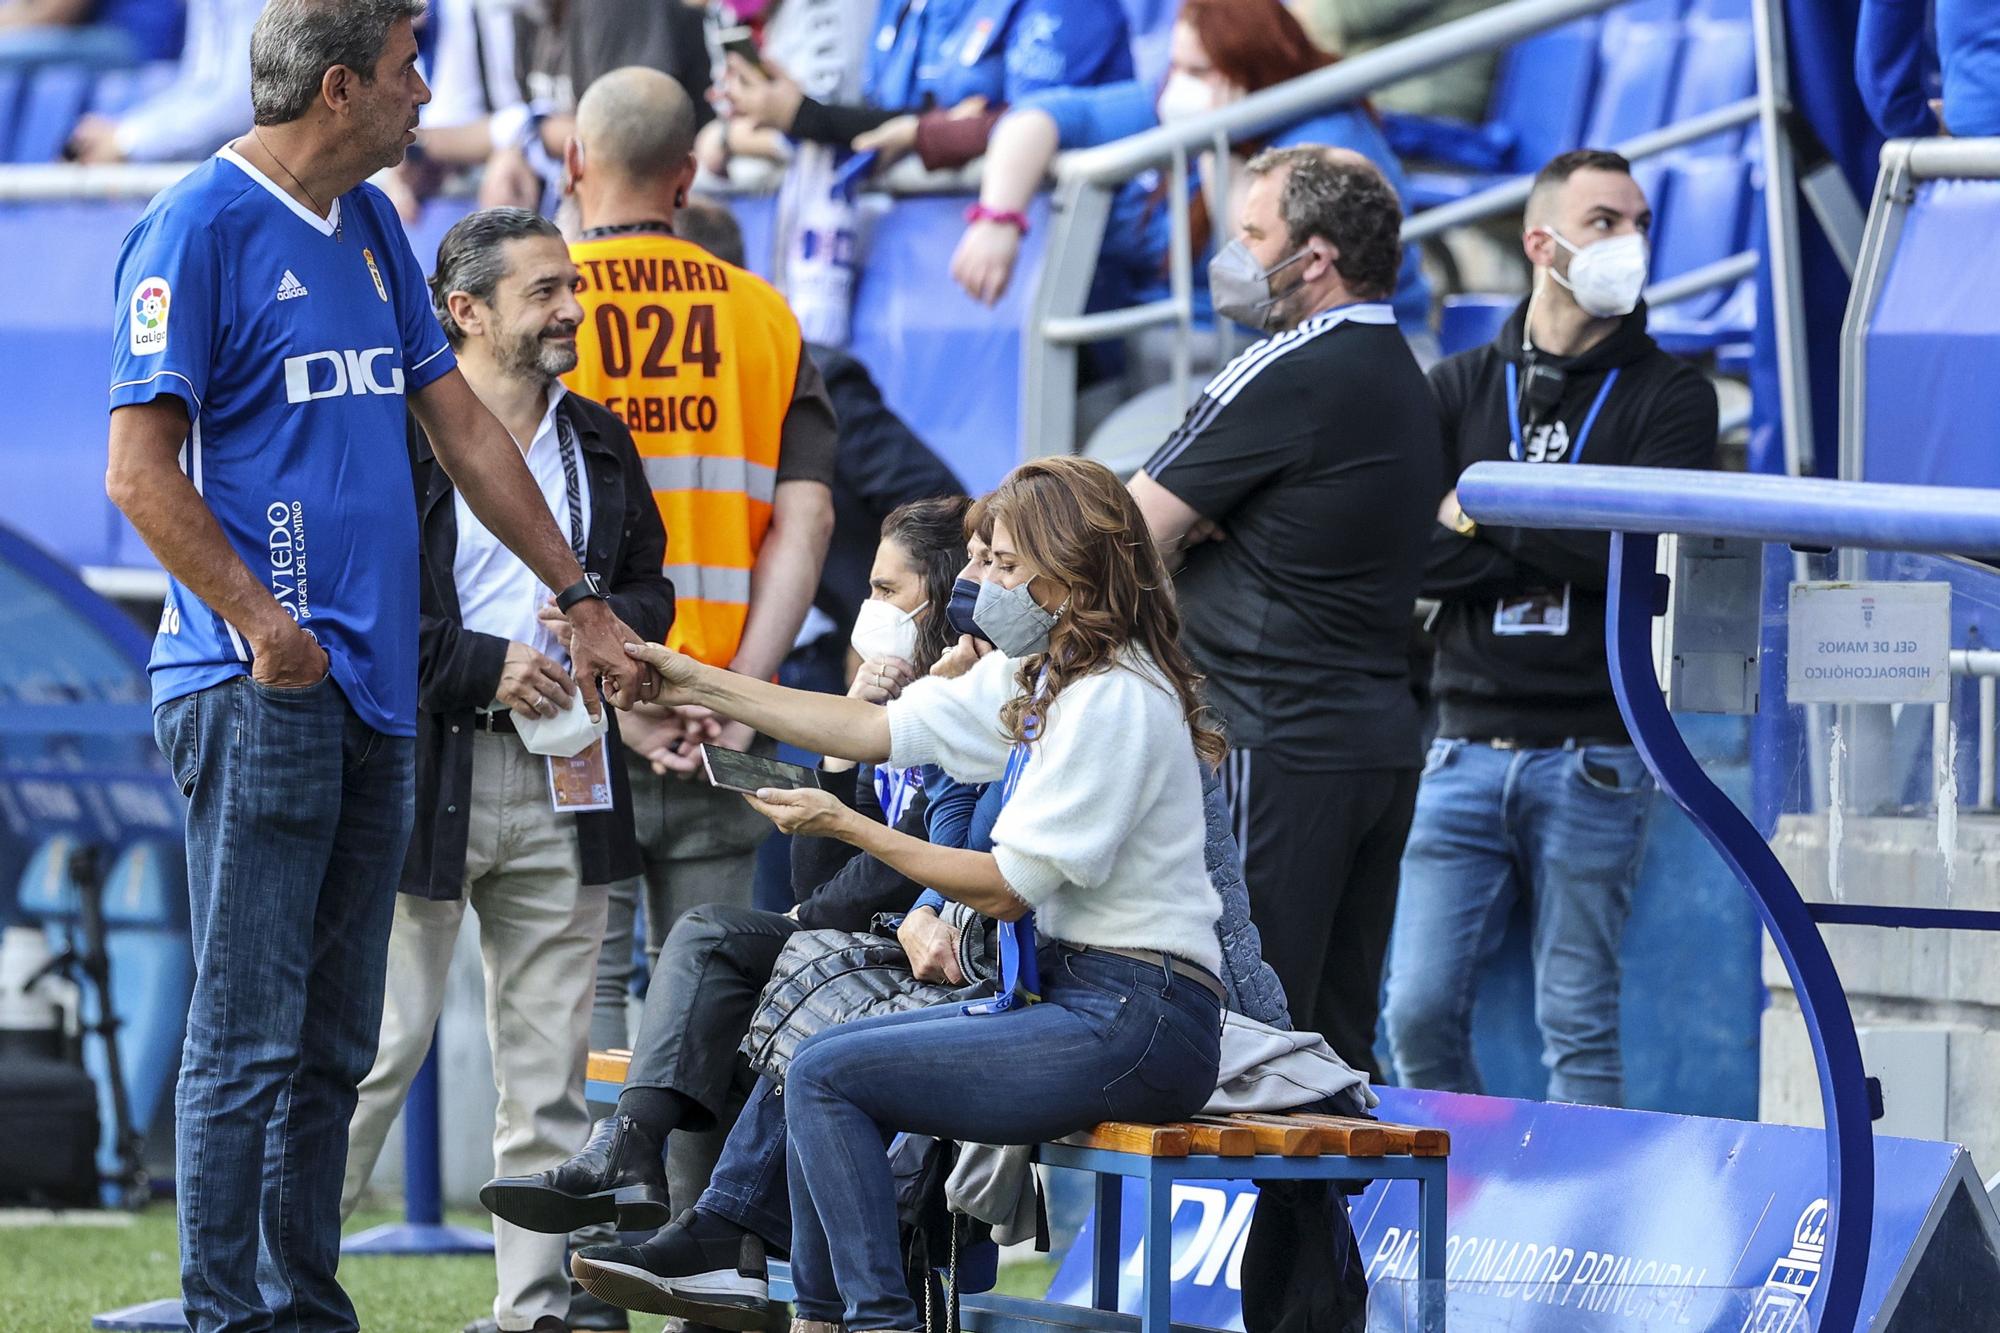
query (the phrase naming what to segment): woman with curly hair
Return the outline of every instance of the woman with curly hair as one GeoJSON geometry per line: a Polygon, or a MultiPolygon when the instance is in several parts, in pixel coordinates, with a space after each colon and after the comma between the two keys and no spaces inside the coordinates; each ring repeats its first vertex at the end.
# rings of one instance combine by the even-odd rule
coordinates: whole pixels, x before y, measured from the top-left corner
{"type": "Polygon", "coordinates": [[[899,1130],[986,1144],[1035,1144],[1110,1119],[1168,1121],[1197,1113],[1215,1087],[1223,990],[1215,928],[1221,904],[1205,870],[1202,765],[1220,762],[1225,742],[1205,720],[1199,678],[1178,643],[1179,619],[1165,570],[1135,504],[1110,470],[1079,458],[1051,457],[1019,466],[991,497],[993,565],[974,618],[997,649],[960,678],[916,681],[884,709],[724,674],[656,646],[627,649],[663,673],[663,699],[705,706],[802,747],[872,763],[935,763],[960,781],[1008,784],[990,853],[938,846],[863,821],[820,791],[765,791],[750,799],[785,830],[840,838],[947,896],[1007,922],[1037,913],[1039,1000],[983,1015],[947,1005],[833,1028],[801,1045],[785,1079],[793,1216],[792,1269],[800,1318],[860,1332],[917,1329],[919,1316],[903,1280],[892,1178],[881,1145],[899,1130]],[[1020,1070],[1005,1098],[991,1095],[995,1070],[1020,1070]]]}

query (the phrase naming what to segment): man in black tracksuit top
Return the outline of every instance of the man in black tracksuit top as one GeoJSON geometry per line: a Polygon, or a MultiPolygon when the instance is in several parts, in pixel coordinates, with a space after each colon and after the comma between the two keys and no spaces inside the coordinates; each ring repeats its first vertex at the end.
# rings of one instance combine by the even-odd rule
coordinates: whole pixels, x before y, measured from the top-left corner
{"type": "MultiPolygon", "coordinates": [[[[1466,517],[1451,492],[1434,524],[1424,594],[1439,600],[1434,691],[1440,714],[1405,852],[1385,1018],[1399,1079],[1410,1086],[1475,1092],[1481,1089],[1469,1048],[1470,1015],[1481,966],[1498,944],[1516,898],[1528,902],[1537,1004],[1551,1099],[1611,1105],[1622,1103],[1618,950],[1641,857],[1652,784],[1622,722],[1609,679],[1604,634],[1609,534],[1488,527],[1466,517]]],[[[1645,278],[1650,211],[1623,158],[1586,149],[1560,156],[1541,171],[1527,209],[1524,248],[1536,267],[1534,292],[1491,344],[1445,360],[1430,373],[1443,422],[1449,478],[1481,459],[1701,468],[1713,465],[1717,402],[1702,374],[1656,347],[1637,299],[1645,278]]]]}
{"type": "Polygon", "coordinates": [[[1299,1029],[1320,1032],[1343,1060],[1372,1076],[1382,968],[1395,911],[1398,866],[1416,797],[1422,740],[1406,648],[1433,515],[1447,484],[1431,394],[1386,302],[1400,258],[1400,202],[1376,169],[1357,156],[1308,147],[1268,152],[1249,163],[1236,239],[1210,268],[1218,311],[1271,331],[1212,378],[1181,425],[1130,483],[1153,536],[1171,560],[1186,555],[1176,580],[1185,646],[1206,678],[1205,693],[1231,740],[1223,775],[1254,919],[1299,1029]]]}

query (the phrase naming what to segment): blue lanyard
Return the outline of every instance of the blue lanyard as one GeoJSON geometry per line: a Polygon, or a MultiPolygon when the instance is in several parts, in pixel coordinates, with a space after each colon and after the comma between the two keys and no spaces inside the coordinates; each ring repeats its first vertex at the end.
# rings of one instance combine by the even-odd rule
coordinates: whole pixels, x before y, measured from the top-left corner
{"type": "MultiPolygon", "coordinates": [[[[1520,424],[1518,366],[1510,361],[1505,364],[1505,378],[1508,400],[1508,421],[1511,443],[1511,457],[1516,461],[1523,461],[1525,453],[1520,424]]],[[[1615,368],[1608,373],[1566,457],[1565,462],[1574,463],[1581,458],[1588,438],[1613,386],[1619,377],[1620,369],[1615,368]]]]}
{"type": "MultiPolygon", "coordinates": [[[[1016,921],[998,923],[998,941],[1001,973],[998,993],[995,999],[966,1004],[961,1011],[967,1015],[984,1015],[1007,1012],[1037,1002],[1040,998],[1041,985],[1036,957],[1036,934],[1033,912],[1016,921]]],[[[1032,757],[1028,741],[1020,741],[1012,747],[1002,779],[1001,807],[1004,811],[1032,757]]],[[[1030,741],[1038,732],[1038,719],[1030,718],[1025,729],[1030,741]]],[[[1037,695],[1042,687],[1038,681],[1037,695]]]]}
{"type": "Polygon", "coordinates": [[[917,768],[890,769],[878,766],[874,772],[874,786],[888,826],[894,828],[908,811],[910,801],[921,784],[917,768]]]}

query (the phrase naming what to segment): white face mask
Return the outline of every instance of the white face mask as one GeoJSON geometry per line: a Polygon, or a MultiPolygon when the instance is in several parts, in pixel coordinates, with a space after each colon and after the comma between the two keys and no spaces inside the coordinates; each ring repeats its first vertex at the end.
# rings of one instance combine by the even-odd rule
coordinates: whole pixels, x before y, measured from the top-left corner
{"type": "Polygon", "coordinates": [[[915,613],[903,611],[887,601],[872,598],[861,605],[849,642],[863,660],[896,657],[914,665],[918,635],[915,613]]]}
{"type": "Polygon", "coordinates": [[[1551,266],[1550,275],[1557,283],[1570,290],[1580,309],[1597,318],[1621,317],[1634,311],[1645,286],[1649,265],[1649,250],[1646,236],[1635,232],[1616,236],[1579,249],[1551,228],[1545,228],[1552,239],[1573,255],[1567,278],[1551,266]]]}
{"type": "Polygon", "coordinates": [[[1170,74],[1161,92],[1156,105],[1157,116],[1162,125],[1169,125],[1199,116],[1215,109],[1216,101],[1213,91],[1207,83],[1193,75],[1178,71],[1170,74]]]}

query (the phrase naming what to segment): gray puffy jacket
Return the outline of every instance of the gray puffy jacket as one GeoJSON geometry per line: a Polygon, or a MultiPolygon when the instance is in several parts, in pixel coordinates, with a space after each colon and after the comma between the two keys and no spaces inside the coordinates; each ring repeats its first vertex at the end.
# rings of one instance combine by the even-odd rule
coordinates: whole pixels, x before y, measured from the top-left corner
{"type": "Polygon", "coordinates": [[[1208,875],[1223,903],[1217,930],[1223,957],[1222,977],[1232,1011],[1281,1030],[1291,1030],[1288,1002],[1277,974],[1263,958],[1259,931],[1252,918],[1237,845],[1217,772],[1204,768],[1204,799],[1206,819],[1205,858],[1208,875]]]}

